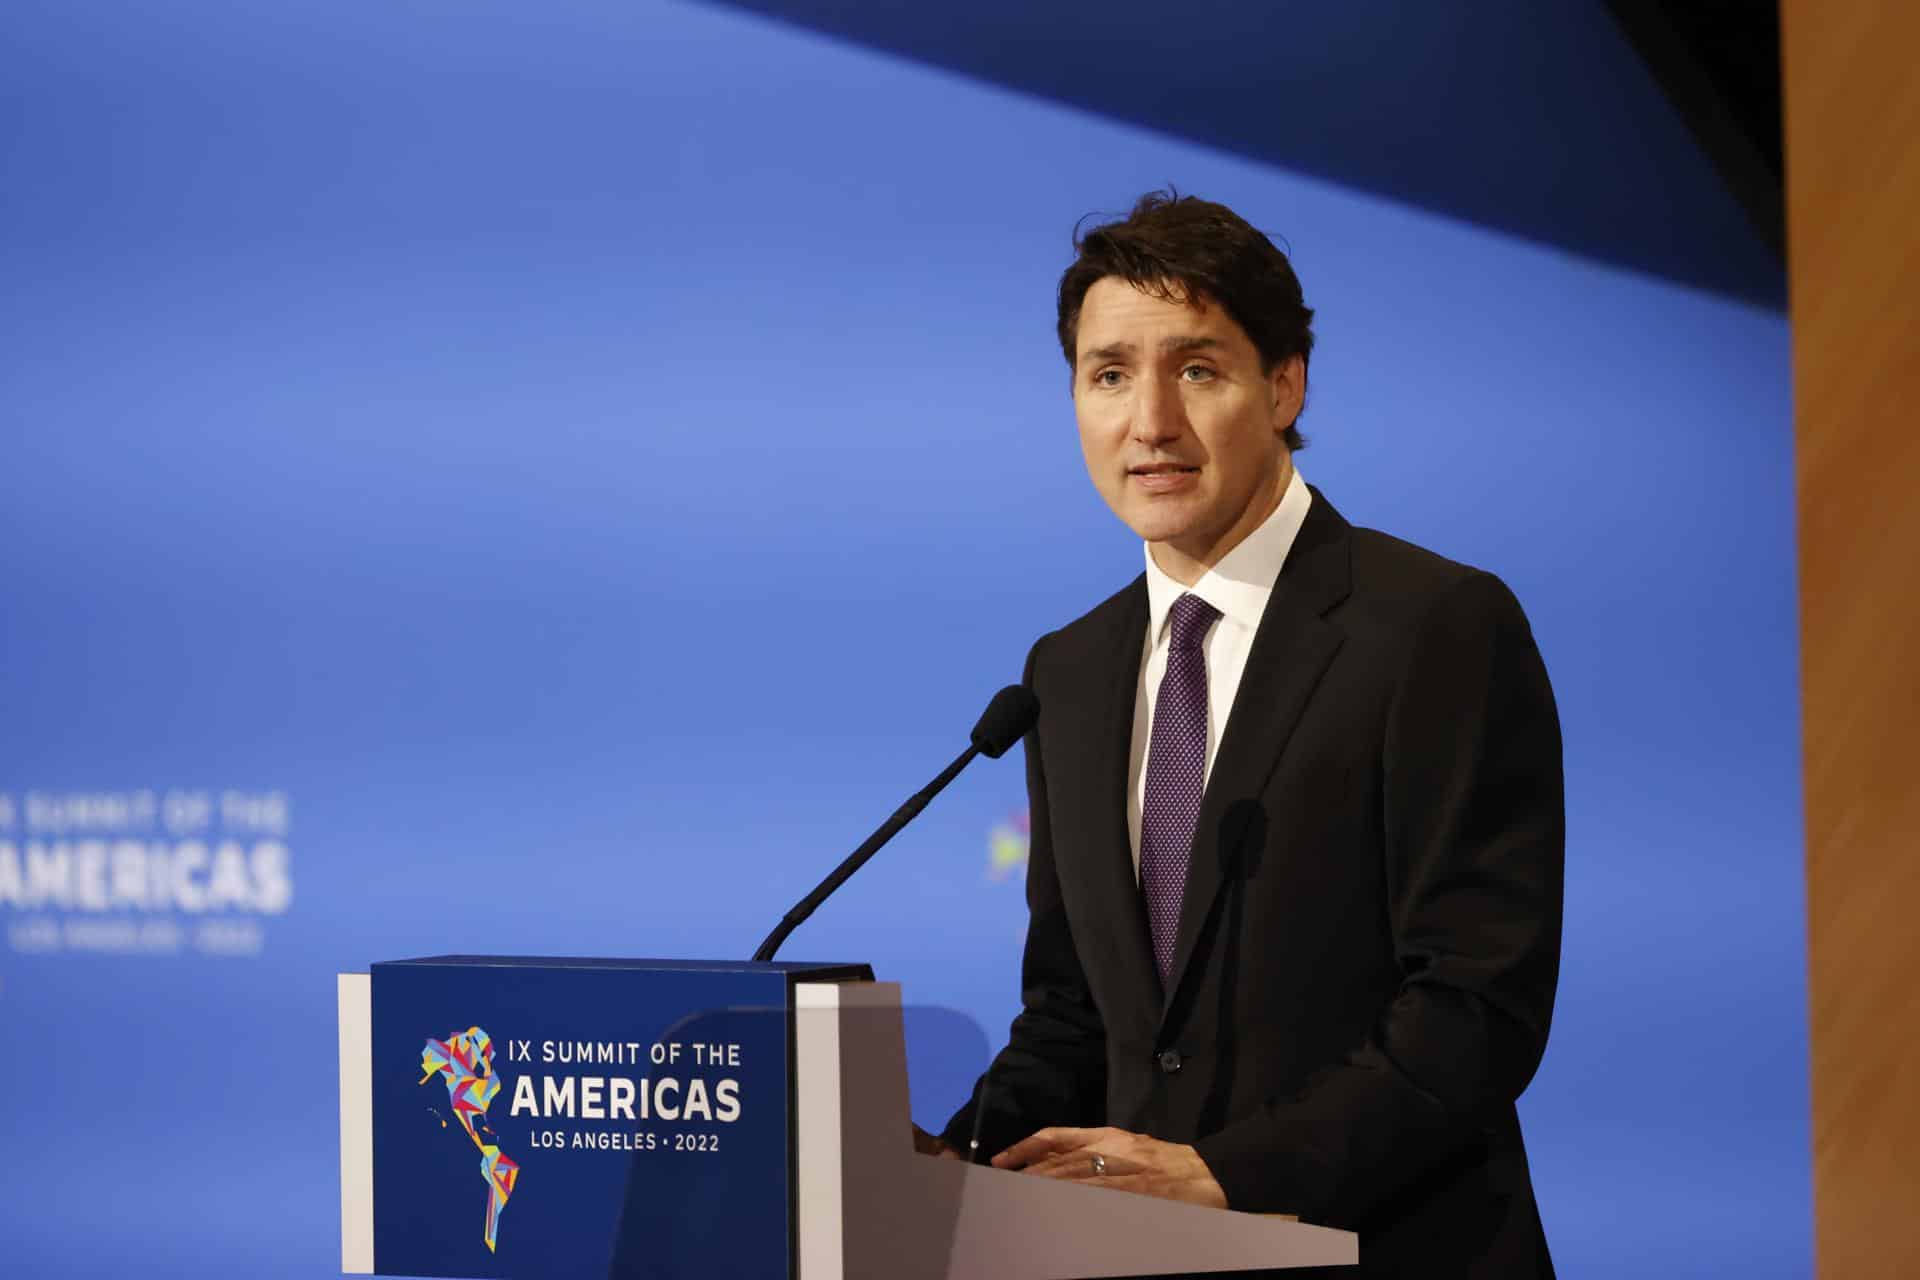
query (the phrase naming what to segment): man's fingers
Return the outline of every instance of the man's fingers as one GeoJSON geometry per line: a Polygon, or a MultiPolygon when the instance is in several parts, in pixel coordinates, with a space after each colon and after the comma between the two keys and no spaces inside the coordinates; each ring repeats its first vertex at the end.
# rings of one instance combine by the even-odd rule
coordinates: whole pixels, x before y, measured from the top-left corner
{"type": "Polygon", "coordinates": [[[993,1157],[991,1162],[995,1167],[1005,1169],[1021,1169],[1037,1161],[1062,1152],[1075,1150],[1085,1145],[1095,1131],[1075,1128],[1047,1128],[1036,1132],[993,1157]]]}
{"type": "Polygon", "coordinates": [[[1083,1148],[1057,1153],[1027,1166],[1025,1172],[1067,1180],[1098,1182],[1137,1175],[1145,1171],[1146,1166],[1124,1157],[1083,1148]]]}
{"type": "Polygon", "coordinates": [[[1023,1171],[1044,1176],[1072,1176],[1071,1167],[1076,1164],[1084,1168],[1091,1168],[1091,1160],[1087,1155],[1074,1151],[1053,1153],[1031,1161],[1021,1167],[1023,1171]]]}
{"type": "Polygon", "coordinates": [[[1107,1159],[1104,1173],[1096,1173],[1092,1162],[1085,1154],[1068,1159],[1053,1161],[1029,1167],[1022,1172],[1034,1175],[1091,1186],[1103,1186],[1118,1190],[1145,1190],[1150,1180],[1144,1167],[1129,1163],[1123,1164],[1111,1157],[1107,1159]]]}

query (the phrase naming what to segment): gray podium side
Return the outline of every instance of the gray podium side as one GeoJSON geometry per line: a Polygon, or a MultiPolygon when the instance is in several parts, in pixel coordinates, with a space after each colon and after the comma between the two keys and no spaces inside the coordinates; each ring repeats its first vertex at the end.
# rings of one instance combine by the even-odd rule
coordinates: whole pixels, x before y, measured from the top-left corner
{"type": "Polygon", "coordinates": [[[913,1152],[899,986],[892,983],[801,984],[796,990],[796,1062],[799,1280],[1035,1280],[1356,1265],[1359,1244],[1355,1234],[1270,1216],[1219,1210],[923,1156],[913,1152]]]}

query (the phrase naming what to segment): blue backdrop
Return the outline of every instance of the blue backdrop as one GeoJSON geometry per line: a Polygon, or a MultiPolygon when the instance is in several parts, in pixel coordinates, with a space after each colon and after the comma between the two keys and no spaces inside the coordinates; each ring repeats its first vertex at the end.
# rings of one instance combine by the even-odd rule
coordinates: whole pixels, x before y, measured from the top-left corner
{"type": "MultiPolygon", "coordinates": [[[[988,693],[1016,676],[1028,644],[1137,573],[1140,548],[1092,494],[1079,459],[1050,297],[1075,220],[1168,181],[1236,207],[1289,243],[1320,322],[1301,468],[1346,514],[1503,574],[1529,610],[1558,692],[1566,732],[1570,839],[1565,974],[1546,1066],[1522,1103],[1542,1209],[1562,1275],[1807,1275],[1810,1239],[1787,329],[1783,317],[730,11],[668,3],[272,5],[196,0],[139,8],[76,0],[8,6],[0,42],[0,1014],[0,1249],[20,1275],[241,1277],[335,1273],[333,973],[438,951],[740,957],[834,859],[955,752],[988,693]]],[[[979,764],[787,946],[790,956],[861,960],[1000,1037],[1015,1006],[1020,876],[991,850],[1025,803],[1018,767],[979,764]]],[[[915,1103],[936,1120],[987,1043],[924,1018],[915,1103]]]]}

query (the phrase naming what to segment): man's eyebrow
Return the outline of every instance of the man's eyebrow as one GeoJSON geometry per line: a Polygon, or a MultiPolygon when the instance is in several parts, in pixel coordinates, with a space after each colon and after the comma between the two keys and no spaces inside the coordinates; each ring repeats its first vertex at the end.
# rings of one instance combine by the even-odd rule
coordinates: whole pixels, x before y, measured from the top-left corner
{"type": "Polygon", "coordinates": [[[1164,339],[1160,344],[1160,350],[1164,353],[1182,352],[1210,348],[1216,348],[1224,345],[1219,338],[1201,335],[1179,336],[1164,339]]]}
{"type": "MultiPolygon", "coordinates": [[[[1168,337],[1157,344],[1161,353],[1176,353],[1222,347],[1224,343],[1216,337],[1201,335],[1168,337]]],[[[1137,349],[1130,343],[1118,343],[1087,350],[1079,356],[1080,361],[1100,361],[1126,358],[1133,355],[1137,349]]]]}

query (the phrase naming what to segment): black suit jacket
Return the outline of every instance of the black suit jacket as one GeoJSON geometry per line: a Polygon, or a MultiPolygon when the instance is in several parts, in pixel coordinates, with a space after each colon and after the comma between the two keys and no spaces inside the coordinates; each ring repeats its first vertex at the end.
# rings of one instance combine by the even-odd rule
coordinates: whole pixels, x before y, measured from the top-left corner
{"type": "Polygon", "coordinates": [[[1144,577],[1033,647],[1025,678],[1040,702],[1039,722],[1026,741],[1032,829],[1022,1007],[1005,1048],[945,1133],[962,1146],[984,1101],[983,1144],[995,1151],[1046,1125],[1112,1125],[1195,1146],[1237,1210],[1287,1213],[1360,1232],[1363,1271],[1378,1275],[1523,1277],[1551,1275],[1514,1107],[1544,1051],[1559,964],[1564,830],[1560,735],[1549,683],[1521,608],[1499,579],[1345,521],[1317,491],[1261,621],[1204,794],[1167,990],[1157,977],[1126,824],[1127,756],[1148,612],[1144,577]]]}

